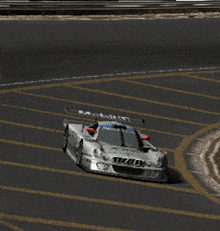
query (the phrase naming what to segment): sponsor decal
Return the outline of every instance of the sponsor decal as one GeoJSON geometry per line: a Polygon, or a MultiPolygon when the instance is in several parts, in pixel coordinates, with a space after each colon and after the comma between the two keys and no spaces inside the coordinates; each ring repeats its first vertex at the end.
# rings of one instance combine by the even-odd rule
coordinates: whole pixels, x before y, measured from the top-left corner
{"type": "Polygon", "coordinates": [[[108,127],[102,126],[98,126],[101,127],[102,127],[102,129],[110,130],[119,131],[121,130],[117,128],[108,127]]]}
{"type": "Polygon", "coordinates": [[[79,112],[78,110],[79,114],[83,115],[87,116],[85,115],[89,116],[98,117],[110,119],[117,120],[130,121],[130,119],[131,118],[127,117],[112,115],[108,115],[101,113],[92,113],[88,111],[79,110],[79,112]]]}

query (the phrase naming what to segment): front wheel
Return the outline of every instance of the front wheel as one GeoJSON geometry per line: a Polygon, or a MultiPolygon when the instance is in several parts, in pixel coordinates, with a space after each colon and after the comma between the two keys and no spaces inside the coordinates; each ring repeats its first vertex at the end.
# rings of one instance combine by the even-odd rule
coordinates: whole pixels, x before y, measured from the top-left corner
{"type": "Polygon", "coordinates": [[[77,158],[76,163],[78,165],[80,165],[82,156],[83,147],[83,143],[81,142],[80,141],[79,146],[77,150],[77,151],[76,160],[77,158]]]}

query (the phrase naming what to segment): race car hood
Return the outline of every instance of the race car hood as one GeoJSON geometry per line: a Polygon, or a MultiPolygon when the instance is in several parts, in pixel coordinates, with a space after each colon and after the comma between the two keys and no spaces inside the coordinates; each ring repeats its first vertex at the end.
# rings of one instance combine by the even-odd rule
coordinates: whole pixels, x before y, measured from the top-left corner
{"type": "Polygon", "coordinates": [[[129,158],[135,157],[137,158],[144,159],[146,158],[146,154],[143,152],[134,148],[121,146],[115,146],[107,144],[103,142],[100,142],[101,145],[106,154],[108,154],[112,156],[128,157],[129,158]]]}
{"type": "Polygon", "coordinates": [[[166,152],[161,150],[154,149],[150,149],[146,152],[143,152],[134,148],[121,146],[115,146],[107,144],[103,142],[100,142],[101,145],[106,154],[111,156],[112,157],[121,157],[134,158],[141,159],[146,161],[150,161],[154,163],[157,162],[158,158],[160,159],[164,157],[166,154],[166,152]]]}

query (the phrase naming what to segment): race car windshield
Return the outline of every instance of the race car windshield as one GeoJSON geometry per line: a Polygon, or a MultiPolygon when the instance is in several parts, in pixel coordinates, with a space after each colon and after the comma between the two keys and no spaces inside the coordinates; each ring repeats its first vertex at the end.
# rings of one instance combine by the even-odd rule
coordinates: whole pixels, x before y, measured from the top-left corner
{"type": "Polygon", "coordinates": [[[101,141],[114,145],[122,146],[133,147],[137,149],[139,149],[139,142],[137,136],[134,131],[130,131],[122,129],[104,128],[100,128],[97,139],[100,141],[101,141]]]}
{"type": "Polygon", "coordinates": [[[96,138],[100,141],[101,141],[114,145],[122,146],[120,145],[122,144],[120,131],[119,129],[112,129],[104,128],[100,128],[98,135],[98,138],[96,138]]]}
{"type": "Polygon", "coordinates": [[[137,149],[139,149],[139,142],[135,133],[135,132],[132,131],[122,130],[123,138],[124,142],[124,146],[133,147],[137,149]]]}

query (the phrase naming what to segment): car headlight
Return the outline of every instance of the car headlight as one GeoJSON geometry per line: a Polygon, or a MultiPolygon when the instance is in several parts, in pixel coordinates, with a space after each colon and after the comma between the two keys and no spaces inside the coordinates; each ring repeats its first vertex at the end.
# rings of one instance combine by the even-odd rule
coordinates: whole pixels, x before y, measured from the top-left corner
{"type": "Polygon", "coordinates": [[[94,149],[93,151],[93,155],[95,158],[99,158],[102,157],[102,152],[98,149],[94,149]]]}
{"type": "Polygon", "coordinates": [[[158,160],[156,164],[156,167],[161,167],[163,163],[163,159],[159,158],[158,159],[158,160]]]}

